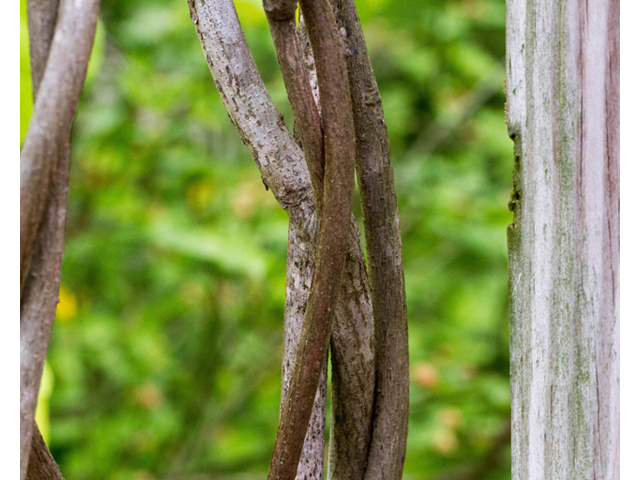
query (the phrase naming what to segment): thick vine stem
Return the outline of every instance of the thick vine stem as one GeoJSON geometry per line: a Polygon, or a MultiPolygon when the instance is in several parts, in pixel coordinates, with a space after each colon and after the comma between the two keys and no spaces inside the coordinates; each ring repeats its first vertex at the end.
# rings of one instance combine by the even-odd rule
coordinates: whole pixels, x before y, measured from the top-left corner
{"type": "Polygon", "coordinates": [[[213,78],[231,119],[251,153],[265,183],[305,238],[314,238],[317,231],[315,208],[308,169],[305,164],[302,152],[285,125],[282,115],[278,112],[268,93],[250,53],[232,0],[217,0],[206,2],[188,0],[192,19],[213,78]]]}
{"type": "MultiPolygon", "coordinates": [[[[336,306],[336,320],[332,336],[332,419],[329,464],[330,478],[362,478],[369,448],[374,386],[373,375],[375,371],[372,352],[373,328],[373,316],[366,272],[363,263],[356,260],[363,257],[356,223],[352,222],[349,255],[340,292],[341,301],[336,306]],[[354,284],[366,287],[354,289],[354,284]]],[[[295,131],[299,133],[314,188],[314,199],[320,199],[323,191],[322,182],[324,177],[322,153],[322,134],[317,107],[319,102],[315,64],[302,14],[297,32],[293,14],[286,16],[266,0],[265,8],[288,95],[295,117],[295,131]]],[[[326,393],[326,373],[323,371],[298,468],[297,479],[322,478],[323,453],[318,450],[324,443],[324,432],[318,428],[325,420],[316,419],[320,410],[318,402],[324,400],[326,393]],[[317,445],[316,452],[312,451],[312,445],[317,445]]],[[[291,368],[295,353],[287,348],[292,340],[285,334],[285,356],[287,368],[283,367],[283,396],[286,391],[291,368]]],[[[305,255],[298,255],[293,265],[314,265],[308,249],[305,255]]],[[[296,254],[295,238],[290,235],[289,248],[290,256],[296,254]]],[[[294,324],[298,326],[295,342],[299,338],[302,321],[295,323],[285,323],[285,329],[294,324]]],[[[288,279],[297,274],[288,258],[288,279]]],[[[299,288],[298,295],[307,291],[299,288]]],[[[281,5],[281,9],[291,10],[281,5]]]]}
{"type": "MultiPolygon", "coordinates": [[[[90,0],[82,2],[63,1],[59,7],[57,2],[29,2],[29,15],[32,75],[34,88],[35,108],[21,155],[21,358],[20,440],[21,480],[26,474],[34,432],[39,435],[34,417],[41,376],[57,305],[63,249],[69,173],[69,133],[85,76],[96,27],[99,4],[98,0],[90,0]]],[[[51,472],[58,469],[54,462],[40,467],[51,472]]],[[[48,462],[50,455],[37,455],[38,460],[48,462]]]]}
{"type": "Polygon", "coordinates": [[[341,41],[331,8],[327,1],[308,1],[303,0],[301,4],[318,68],[318,76],[323,118],[325,166],[324,191],[315,269],[297,356],[283,409],[269,472],[268,479],[294,480],[296,474],[298,462],[323,364],[326,358],[340,282],[334,280],[342,277],[347,251],[354,184],[353,175],[355,156],[355,144],[352,113],[343,107],[349,100],[347,71],[345,58],[339,46],[341,41]]]}
{"type": "MultiPolygon", "coordinates": [[[[311,286],[314,267],[313,255],[309,243],[304,241],[303,236],[294,225],[290,222],[287,261],[287,277],[286,286],[282,368],[281,387],[281,401],[280,410],[282,411],[287,393],[300,339],[304,317],[311,286]]],[[[322,480],[324,471],[326,400],[326,388],[327,372],[325,363],[317,391],[308,428],[298,466],[296,480],[322,480]]]]}
{"type": "Polygon", "coordinates": [[[70,133],[71,126],[79,100],[94,37],[99,1],[95,0],[63,1],[58,14],[58,20],[50,51],[34,107],[33,115],[26,135],[21,153],[20,176],[20,201],[21,207],[20,230],[20,238],[21,292],[24,285],[32,250],[49,194],[53,177],[58,165],[58,160],[70,133]]]}
{"type": "MultiPolygon", "coordinates": [[[[294,114],[296,135],[301,144],[308,169],[311,175],[314,202],[317,207],[321,206],[324,174],[323,143],[321,124],[311,88],[295,21],[296,0],[279,1],[263,0],[264,7],[289,100],[294,114]]],[[[315,264],[309,246],[305,244],[295,226],[290,224],[287,263],[287,281],[283,346],[281,401],[281,412],[283,411],[300,340],[315,264]]],[[[327,366],[324,361],[311,415],[298,464],[296,478],[300,480],[323,480],[324,462],[327,366]]]]}
{"type": "MultiPolygon", "coordinates": [[[[69,151],[67,146],[55,176],[50,198],[42,225],[35,243],[32,265],[28,275],[21,304],[20,332],[21,432],[21,469],[36,463],[40,460],[45,461],[50,457],[42,455],[36,459],[31,459],[30,455],[31,435],[40,435],[35,420],[35,411],[42,374],[54,321],[60,284],[60,276],[63,253],[69,178],[69,151]],[[29,444],[23,445],[29,439],[29,444]]],[[[37,467],[47,470],[58,468],[53,465],[37,467]]]]}
{"type": "MultiPolygon", "coordinates": [[[[364,476],[371,439],[371,427],[375,388],[374,335],[373,311],[371,303],[371,293],[363,256],[357,224],[352,220],[350,232],[351,240],[341,287],[341,295],[336,310],[336,318],[331,338],[332,386],[332,400],[330,437],[328,463],[328,478],[333,479],[349,478],[360,479],[364,476]]],[[[319,96],[315,63],[303,16],[299,16],[298,29],[314,98],[319,105],[319,96]]]]}
{"type": "Polygon", "coordinates": [[[331,337],[331,365],[332,369],[331,386],[331,423],[328,464],[328,479],[343,479],[363,479],[370,445],[375,386],[374,326],[370,287],[364,262],[355,261],[363,256],[359,232],[356,222],[352,221],[350,230],[351,240],[341,287],[340,298],[346,301],[339,301],[336,307],[336,316],[331,337]]]}
{"type": "Polygon", "coordinates": [[[374,309],[376,345],[376,394],[372,437],[365,479],[400,479],[405,458],[409,408],[409,371],[407,319],[401,239],[397,203],[390,157],[389,141],[380,96],[355,5],[353,0],[336,0],[338,22],[346,36],[344,45],[349,52],[347,59],[353,111],[356,131],[357,151],[356,167],[361,195],[374,309]]]}
{"type": "MultiPolygon", "coordinates": [[[[192,20],[198,33],[206,60],[231,118],[254,157],[265,182],[289,215],[292,227],[296,228],[305,246],[307,259],[312,265],[316,247],[310,238],[315,238],[317,229],[316,216],[309,175],[302,150],[281,122],[281,118],[268,95],[249,52],[232,1],[219,0],[215,2],[189,2],[192,20]],[[297,202],[286,202],[286,192],[300,192],[297,202]]],[[[373,319],[368,280],[365,273],[365,264],[356,225],[352,215],[349,252],[336,309],[336,322],[348,328],[334,328],[332,338],[345,335],[336,345],[354,347],[352,352],[346,352],[339,357],[356,360],[340,364],[340,378],[345,380],[345,392],[360,390],[360,394],[350,394],[340,397],[345,403],[344,412],[354,412],[354,416],[342,418],[341,426],[348,432],[351,424],[358,425],[363,423],[359,416],[370,418],[366,411],[360,412],[358,405],[372,404],[375,377],[372,334],[373,319]],[[356,407],[347,407],[352,402],[356,407]]],[[[308,291],[303,290],[303,295],[287,298],[287,302],[293,298],[297,304],[286,306],[287,311],[298,309],[303,313],[308,291]]],[[[288,323],[300,320],[300,316],[285,314],[285,329],[301,329],[288,323]]],[[[285,334],[285,374],[288,349],[296,345],[296,341],[288,342],[294,335],[285,334]]]]}
{"type": "Polygon", "coordinates": [[[30,42],[29,44],[33,99],[35,104],[36,96],[44,73],[49,52],[55,29],[59,5],[59,0],[27,0],[27,11],[28,27],[30,42]]]}
{"type": "Polygon", "coordinates": [[[324,175],[323,142],[321,122],[311,88],[309,76],[305,63],[304,54],[296,27],[295,14],[296,1],[278,2],[271,0],[264,0],[264,6],[286,89],[295,119],[295,129],[301,141],[311,179],[316,206],[321,206],[322,192],[322,184],[324,175]]]}

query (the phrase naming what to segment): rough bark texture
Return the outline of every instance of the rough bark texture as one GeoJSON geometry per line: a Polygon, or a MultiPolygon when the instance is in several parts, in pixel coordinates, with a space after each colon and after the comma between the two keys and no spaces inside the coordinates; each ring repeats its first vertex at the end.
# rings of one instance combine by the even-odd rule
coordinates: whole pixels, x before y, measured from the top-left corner
{"type": "MultiPolygon", "coordinates": [[[[39,437],[34,418],[41,376],[57,305],[63,249],[69,175],[69,134],[85,76],[96,27],[99,1],[93,0],[81,2],[64,1],[58,8],[58,2],[29,2],[30,43],[34,99],[34,111],[21,154],[21,355],[21,400],[20,423],[21,479],[26,475],[34,429],[39,437]]],[[[40,466],[43,470],[54,471],[58,467],[55,463],[40,466]]],[[[50,455],[38,455],[37,460],[48,461],[50,455]]]]}
{"type": "MultiPolygon", "coordinates": [[[[282,411],[297,353],[307,303],[309,296],[314,268],[313,256],[308,244],[304,242],[303,237],[294,225],[290,223],[289,230],[287,265],[287,277],[285,303],[281,389],[281,401],[280,410],[282,411]]],[[[324,469],[325,423],[326,413],[326,393],[327,371],[325,362],[315,399],[308,428],[299,462],[296,480],[322,480],[324,469]]]]}
{"type": "MultiPolygon", "coordinates": [[[[337,0],[337,14],[348,56],[349,78],[357,141],[357,170],[362,202],[375,323],[376,386],[372,436],[368,459],[356,458],[351,460],[366,468],[365,479],[400,479],[405,458],[409,408],[409,370],[407,317],[401,239],[393,173],[390,160],[389,141],[380,96],[356,9],[353,0],[337,0]]],[[[353,478],[355,466],[351,465],[335,465],[334,478],[353,478]]]]}
{"type": "MultiPolygon", "coordinates": [[[[370,287],[363,256],[357,224],[352,218],[351,231],[351,241],[342,282],[341,293],[336,312],[336,320],[331,340],[332,384],[331,403],[332,407],[328,467],[328,478],[350,478],[357,479],[363,477],[371,440],[371,428],[375,385],[374,326],[370,287]]],[[[299,32],[314,98],[319,106],[319,96],[315,63],[303,16],[299,14],[299,32]]]]}
{"type": "Polygon", "coordinates": [[[331,363],[332,367],[331,424],[328,466],[328,479],[362,479],[370,446],[375,387],[374,322],[370,288],[364,261],[355,261],[363,257],[359,233],[356,223],[352,221],[350,232],[351,238],[341,289],[341,298],[336,307],[336,319],[331,339],[331,363]]]}
{"type": "MultiPolygon", "coordinates": [[[[356,222],[352,219],[350,230],[350,243],[336,308],[334,325],[331,340],[332,376],[332,412],[331,439],[329,449],[329,472],[334,464],[357,466],[358,462],[349,463],[349,459],[366,458],[370,441],[375,379],[375,370],[373,344],[373,312],[367,275],[356,222]],[[333,440],[337,437],[352,440],[352,444],[344,444],[333,440]]],[[[290,226],[288,255],[284,334],[281,408],[284,401],[296,355],[314,267],[311,250],[294,227],[290,226]]],[[[326,368],[321,378],[298,467],[296,479],[323,479],[325,411],[326,401],[326,368]]],[[[329,478],[362,478],[362,472],[360,477],[353,476],[329,478]]]]}
{"type": "Polygon", "coordinates": [[[510,207],[514,212],[514,223],[508,228],[511,311],[512,468],[513,480],[620,479],[619,407],[619,2],[545,1],[509,0],[507,4],[507,80],[508,130],[515,144],[514,190],[510,207]]]}
{"type": "Polygon", "coordinates": [[[326,359],[340,284],[336,279],[342,278],[349,240],[349,231],[354,184],[353,173],[355,158],[355,141],[352,113],[343,107],[349,100],[347,69],[336,22],[327,0],[301,0],[301,9],[304,14],[314,56],[318,66],[317,70],[324,137],[324,187],[320,225],[312,286],[301,334],[300,343],[287,394],[285,399],[269,471],[268,479],[294,480],[297,467],[321,372],[326,359]]]}
{"type": "Polygon", "coordinates": [[[58,466],[48,449],[39,431],[35,428],[32,439],[31,449],[26,476],[26,480],[64,480],[61,474],[58,466]]]}
{"type": "Polygon", "coordinates": [[[317,72],[315,66],[315,62],[304,19],[302,12],[298,9],[298,32],[308,73],[309,81],[316,106],[318,110],[318,113],[321,117],[321,107],[319,97],[319,92],[317,80],[317,72]]]}
{"type": "MultiPolygon", "coordinates": [[[[310,240],[316,236],[317,227],[315,209],[308,172],[302,151],[290,135],[267,93],[246,45],[233,5],[229,0],[210,3],[189,2],[192,18],[201,41],[204,54],[232,121],[238,128],[245,143],[251,151],[265,181],[288,214],[307,250],[306,255],[315,254],[314,244],[310,240]]],[[[349,413],[342,418],[341,426],[348,431],[351,425],[355,428],[363,423],[362,416],[367,419],[366,404],[371,405],[374,385],[373,343],[371,336],[373,322],[368,282],[365,273],[365,265],[355,220],[351,217],[350,245],[336,309],[336,323],[347,327],[334,329],[331,340],[339,346],[357,345],[359,349],[336,356],[335,347],[332,355],[347,359],[355,357],[357,361],[340,363],[339,368],[334,364],[334,383],[338,378],[336,371],[340,370],[345,383],[344,392],[360,392],[359,396],[354,393],[342,396],[343,410],[349,413]]],[[[305,300],[295,299],[298,306],[288,305],[292,297],[288,297],[287,309],[298,310],[305,300]]],[[[285,333],[285,363],[291,344],[287,340],[290,336],[285,333]]],[[[294,316],[287,314],[285,330],[299,328],[288,324],[294,316]]],[[[310,70],[310,80],[313,88],[314,76],[310,70]]],[[[314,414],[318,419],[324,416],[314,414]]]]}
{"type": "Polygon", "coordinates": [[[312,91],[309,76],[301,43],[296,26],[295,15],[296,1],[276,5],[273,1],[265,0],[264,5],[278,59],[289,100],[293,111],[295,122],[295,130],[301,142],[308,168],[311,175],[315,204],[321,208],[324,172],[323,147],[323,139],[320,119],[312,91]]]}
{"type": "MultiPolygon", "coordinates": [[[[324,173],[323,142],[321,124],[295,22],[296,1],[276,2],[265,0],[264,5],[288,96],[294,115],[294,132],[303,149],[313,188],[314,205],[321,206],[324,173]]],[[[287,262],[287,280],[284,325],[280,412],[283,409],[300,340],[306,307],[310,292],[315,263],[312,249],[306,244],[294,225],[290,223],[287,262]]],[[[327,381],[327,368],[325,360],[299,462],[296,476],[296,480],[322,480],[324,475],[324,460],[327,381]]]]}
{"type": "Polygon", "coordinates": [[[196,28],[208,64],[217,88],[228,111],[231,120],[240,133],[243,141],[249,149],[261,173],[263,180],[305,239],[314,237],[317,230],[316,216],[309,174],[302,152],[285,125],[284,120],[273,104],[250,53],[231,0],[220,0],[205,2],[189,0],[191,18],[196,28]]]}

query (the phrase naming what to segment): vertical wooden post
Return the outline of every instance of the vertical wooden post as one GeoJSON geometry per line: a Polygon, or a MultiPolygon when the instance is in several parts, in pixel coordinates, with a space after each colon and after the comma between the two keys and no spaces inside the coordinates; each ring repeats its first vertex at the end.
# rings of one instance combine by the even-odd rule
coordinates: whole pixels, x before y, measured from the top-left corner
{"type": "Polygon", "coordinates": [[[619,0],[507,0],[507,76],[506,83],[508,131],[515,144],[514,189],[510,205],[515,219],[508,232],[511,309],[512,473],[513,480],[620,479],[619,364],[619,0]]]}

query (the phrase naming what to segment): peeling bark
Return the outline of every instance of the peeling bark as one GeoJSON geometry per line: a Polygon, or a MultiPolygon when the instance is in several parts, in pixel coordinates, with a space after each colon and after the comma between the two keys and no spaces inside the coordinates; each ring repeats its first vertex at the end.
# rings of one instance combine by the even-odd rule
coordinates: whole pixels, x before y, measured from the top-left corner
{"type": "Polygon", "coordinates": [[[599,480],[620,479],[619,431],[619,2],[566,2],[511,0],[507,1],[507,123],[515,154],[514,189],[510,206],[515,218],[508,230],[511,310],[512,466],[513,480],[590,478],[599,480]]]}

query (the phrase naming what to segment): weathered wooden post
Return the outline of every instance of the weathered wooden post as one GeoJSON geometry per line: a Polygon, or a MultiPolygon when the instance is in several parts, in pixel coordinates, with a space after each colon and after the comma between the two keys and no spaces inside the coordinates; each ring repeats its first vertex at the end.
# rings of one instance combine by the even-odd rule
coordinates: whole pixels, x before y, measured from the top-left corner
{"type": "Polygon", "coordinates": [[[506,83],[508,131],[515,144],[514,190],[510,207],[514,212],[514,221],[508,230],[511,309],[512,467],[513,480],[620,479],[619,270],[619,0],[507,0],[507,76],[506,83]]]}

